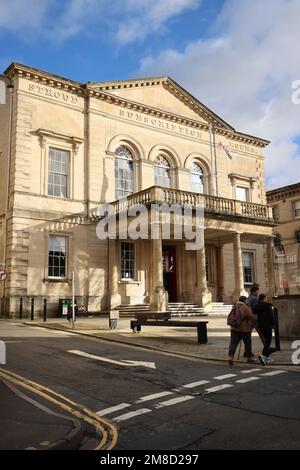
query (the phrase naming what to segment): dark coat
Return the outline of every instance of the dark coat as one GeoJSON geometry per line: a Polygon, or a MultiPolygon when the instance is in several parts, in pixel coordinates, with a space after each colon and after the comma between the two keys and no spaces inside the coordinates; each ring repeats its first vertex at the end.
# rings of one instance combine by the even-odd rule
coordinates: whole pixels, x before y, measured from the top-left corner
{"type": "Polygon", "coordinates": [[[274,327],[275,323],[273,308],[272,304],[262,301],[264,302],[258,302],[255,307],[254,309],[254,313],[257,317],[257,324],[259,329],[262,330],[271,329],[274,327]]]}

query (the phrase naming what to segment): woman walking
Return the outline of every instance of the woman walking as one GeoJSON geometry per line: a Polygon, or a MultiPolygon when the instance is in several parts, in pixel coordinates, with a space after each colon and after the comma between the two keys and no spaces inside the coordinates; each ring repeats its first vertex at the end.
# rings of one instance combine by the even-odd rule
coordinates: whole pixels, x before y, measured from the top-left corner
{"type": "Polygon", "coordinates": [[[242,340],[245,347],[245,355],[248,363],[252,363],[256,362],[252,358],[252,346],[251,335],[254,325],[256,321],[256,316],[252,312],[252,311],[246,304],[248,298],[241,296],[235,307],[233,313],[237,320],[230,321],[230,314],[228,318],[228,324],[231,325],[231,336],[229,348],[229,355],[228,362],[230,366],[232,366],[234,357],[237,347],[242,340]]]}

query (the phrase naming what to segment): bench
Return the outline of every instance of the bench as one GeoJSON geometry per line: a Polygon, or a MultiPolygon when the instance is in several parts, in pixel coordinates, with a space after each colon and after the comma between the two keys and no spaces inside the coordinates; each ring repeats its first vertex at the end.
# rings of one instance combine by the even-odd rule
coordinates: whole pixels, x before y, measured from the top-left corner
{"type": "Polygon", "coordinates": [[[177,327],[196,327],[197,331],[198,343],[203,344],[207,343],[207,325],[208,321],[189,321],[167,320],[163,321],[157,320],[150,320],[144,319],[146,320],[137,319],[139,320],[131,320],[131,328],[134,333],[141,331],[141,327],[144,326],[177,327]]]}

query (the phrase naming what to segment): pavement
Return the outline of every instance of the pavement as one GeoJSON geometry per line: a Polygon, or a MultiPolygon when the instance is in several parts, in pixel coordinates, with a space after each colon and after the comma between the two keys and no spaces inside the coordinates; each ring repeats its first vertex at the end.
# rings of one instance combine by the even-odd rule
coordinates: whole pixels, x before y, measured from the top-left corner
{"type": "MultiPolygon", "coordinates": [[[[77,318],[74,331],[66,318],[53,318],[49,319],[45,322],[39,320],[31,321],[24,321],[28,325],[42,327],[71,332],[78,334],[100,338],[119,343],[129,344],[138,347],[149,349],[162,351],[168,353],[196,357],[206,360],[227,361],[227,356],[230,334],[230,330],[226,323],[226,318],[214,316],[202,317],[182,318],[181,320],[188,321],[207,320],[208,341],[206,345],[197,343],[197,331],[195,327],[188,328],[159,326],[143,326],[141,333],[133,333],[130,328],[130,318],[122,318],[118,320],[117,329],[109,329],[109,321],[107,317],[92,316],[84,318],[77,318]]],[[[296,338],[291,339],[281,339],[281,350],[272,355],[275,364],[282,365],[292,365],[292,343],[296,338]]],[[[261,341],[255,330],[252,335],[253,352],[256,357],[261,353],[262,349],[261,341]]],[[[235,359],[240,362],[244,362],[243,353],[244,350],[242,345],[239,359],[237,350],[235,359]]]]}

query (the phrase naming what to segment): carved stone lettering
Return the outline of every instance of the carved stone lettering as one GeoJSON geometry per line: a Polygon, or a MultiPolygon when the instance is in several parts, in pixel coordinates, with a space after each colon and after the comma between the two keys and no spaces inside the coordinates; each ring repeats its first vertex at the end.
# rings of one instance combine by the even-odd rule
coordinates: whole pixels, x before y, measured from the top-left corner
{"type": "Polygon", "coordinates": [[[63,91],[40,85],[39,84],[29,83],[28,86],[28,91],[35,93],[41,96],[49,97],[56,100],[67,103],[72,104],[77,104],[78,102],[78,97],[70,93],[63,91]]]}
{"type": "Polygon", "coordinates": [[[171,131],[178,134],[187,136],[188,137],[192,137],[198,139],[202,139],[202,134],[199,130],[192,129],[186,126],[180,125],[159,119],[145,116],[141,113],[134,112],[125,110],[120,108],[119,112],[119,116],[127,119],[132,120],[154,127],[171,131]]]}
{"type": "Polygon", "coordinates": [[[234,150],[249,153],[257,155],[259,155],[259,150],[251,146],[239,142],[229,141],[227,144],[229,148],[233,149],[234,150]]]}

